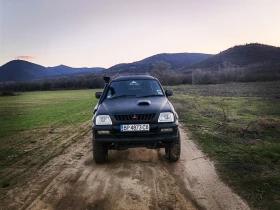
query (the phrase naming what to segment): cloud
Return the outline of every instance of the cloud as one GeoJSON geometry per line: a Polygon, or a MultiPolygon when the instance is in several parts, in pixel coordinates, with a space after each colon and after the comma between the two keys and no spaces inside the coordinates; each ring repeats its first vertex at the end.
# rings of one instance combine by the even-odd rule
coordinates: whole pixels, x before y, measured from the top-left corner
{"type": "Polygon", "coordinates": [[[30,60],[35,59],[35,57],[33,56],[17,56],[17,59],[30,60]]]}

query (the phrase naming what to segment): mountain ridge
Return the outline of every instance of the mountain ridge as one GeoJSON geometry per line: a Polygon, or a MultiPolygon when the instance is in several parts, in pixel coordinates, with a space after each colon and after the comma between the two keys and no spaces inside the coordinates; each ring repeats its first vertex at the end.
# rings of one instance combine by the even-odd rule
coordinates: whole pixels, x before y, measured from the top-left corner
{"type": "Polygon", "coordinates": [[[170,64],[171,69],[175,69],[181,67],[187,66],[201,61],[212,56],[211,54],[197,53],[162,53],[160,54],[152,55],[152,56],[145,58],[141,60],[130,63],[123,63],[114,65],[107,69],[106,68],[106,73],[110,74],[118,72],[121,73],[127,73],[132,72],[138,74],[140,71],[140,73],[144,73],[151,72],[152,68],[152,64],[158,61],[162,61],[166,62],[170,64]]]}
{"type": "Polygon", "coordinates": [[[274,46],[256,43],[252,43],[248,44],[242,45],[237,45],[233,47],[227,49],[209,58],[208,58],[201,62],[188,67],[185,69],[192,68],[208,68],[206,69],[217,68],[223,66],[225,62],[229,63],[234,66],[242,67],[255,64],[265,63],[272,62],[276,63],[280,62],[280,47],[276,47],[274,46]]]}
{"type": "MultiPolygon", "coordinates": [[[[208,73],[205,76],[214,78],[219,75],[226,74],[227,78],[229,71],[235,78],[237,73],[243,77],[248,77],[269,80],[280,78],[280,47],[256,43],[249,43],[251,44],[237,45],[227,49],[215,55],[200,53],[163,53],[150,56],[141,60],[130,63],[120,63],[106,69],[98,67],[92,68],[83,67],[81,68],[74,68],[62,64],[54,67],[46,67],[26,61],[20,60],[14,60],[7,63],[0,67],[0,82],[11,81],[22,81],[46,78],[65,76],[85,75],[93,73],[104,74],[109,76],[116,75],[143,74],[151,74],[154,67],[154,63],[161,61],[170,64],[170,70],[175,74],[182,74],[188,76],[194,71],[199,70],[202,77],[204,73],[208,73]],[[21,62],[21,66],[17,64],[21,62]]],[[[238,81],[243,81],[240,76],[238,81]]],[[[258,79],[250,79],[254,81],[258,79]]]]}
{"type": "Polygon", "coordinates": [[[0,82],[15,81],[25,81],[39,79],[56,77],[65,76],[72,76],[80,74],[84,74],[95,73],[103,70],[105,69],[100,67],[86,68],[75,68],[63,65],[61,65],[53,67],[45,67],[38,64],[23,60],[13,60],[8,62],[0,67],[0,82]]]}

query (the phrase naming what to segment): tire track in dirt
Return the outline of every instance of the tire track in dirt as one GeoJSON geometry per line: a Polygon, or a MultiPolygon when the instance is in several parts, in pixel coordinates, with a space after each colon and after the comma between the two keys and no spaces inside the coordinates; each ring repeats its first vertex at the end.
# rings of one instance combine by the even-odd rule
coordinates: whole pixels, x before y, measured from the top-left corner
{"type": "Polygon", "coordinates": [[[213,164],[197,147],[193,141],[189,139],[186,133],[181,128],[182,146],[181,158],[178,164],[173,164],[169,169],[173,175],[177,178],[178,182],[185,186],[191,196],[192,199],[196,201],[197,204],[204,209],[225,209],[229,210],[242,209],[250,209],[247,204],[226,185],[220,180],[213,164]]]}
{"type": "Polygon", "coordinates": [[[141,149],[132,149],[124,152],[111,151],[109,155],[112,161],[103,165],[95,165],[92,161],[92,156],[91,151],[83,158],[75,168],[70,167],[62,170],[39,196],[35,200],[27,209],[187,209],[196,209],[193,205],[190,199],[181,194],[174,178],[169,173],[159,160],[154,160],[158,155],[156,151],[141,149]]]}
{"type": "Polygon", "coordinates": [[[17,195],[11,191],[10,196],[15,196],[14,202],[4,207],[19,209],[114,209],[215,209],[249,209],[247,205],[225,185],[219,180],[214,167],[188,138],[182,129],[181,131],[182,139],[182,158],[176,163],[168,163],[164,158],[164,154],[163,150],[150,150],[142,148],[132,149],[124,151],[109,151],[109,163],[98,165],[93,162],[92,153],[91,134],[89,133],[66,149],[65,153],[53,159],[41,169],[33,180],[29,180],[26,188],[22,191],[18,189],[14,191],[18,193],[17,195]]]}

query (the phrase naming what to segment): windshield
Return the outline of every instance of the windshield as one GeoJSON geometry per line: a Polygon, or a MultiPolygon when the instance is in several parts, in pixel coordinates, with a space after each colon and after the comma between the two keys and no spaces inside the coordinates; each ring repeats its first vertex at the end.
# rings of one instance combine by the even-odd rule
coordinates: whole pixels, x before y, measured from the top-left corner
{"type": "Polygon", "coordinates": [[[107,92],[105,98],[110,99],[114,98],[127,97],[145,97],[162,96],[164,95],[161,87],[158,82],[159,81],[153,80],[145,80],[141,79],[143,80],[133,80],[117,81],[113,81],[110,85],[107,92]]]}

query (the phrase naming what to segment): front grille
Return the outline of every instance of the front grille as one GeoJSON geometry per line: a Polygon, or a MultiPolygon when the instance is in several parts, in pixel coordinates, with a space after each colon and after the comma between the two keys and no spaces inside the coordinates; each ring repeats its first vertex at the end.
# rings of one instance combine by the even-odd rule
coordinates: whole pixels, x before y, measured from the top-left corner
{"type": "Polygon", "coordinates": [[[155,114],[154,113],[152,114],[137,114],[121,115],[114,115],[114,116],[117,121],[125,121],[140,120],[150,120],[154,118],[155,114]]]}

